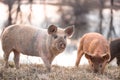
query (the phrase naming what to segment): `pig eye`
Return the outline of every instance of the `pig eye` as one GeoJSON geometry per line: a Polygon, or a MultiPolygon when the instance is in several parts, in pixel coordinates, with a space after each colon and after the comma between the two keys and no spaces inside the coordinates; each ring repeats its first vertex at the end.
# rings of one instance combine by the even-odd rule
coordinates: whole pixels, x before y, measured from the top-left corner
{"type": "Polygon", "coordinates": [[[98,65],[101,67],[102,67],[102,64],[98,65]]]}
{"type": "Polygon", "coordinates": [[[64,36],[64,39],[66,39],[66,36],[64,36]]]}
{"type": "Polygon", "coordinates": [[[54,35],[54,39],[55,39],[59,36],[56,35],[54,35]]]}

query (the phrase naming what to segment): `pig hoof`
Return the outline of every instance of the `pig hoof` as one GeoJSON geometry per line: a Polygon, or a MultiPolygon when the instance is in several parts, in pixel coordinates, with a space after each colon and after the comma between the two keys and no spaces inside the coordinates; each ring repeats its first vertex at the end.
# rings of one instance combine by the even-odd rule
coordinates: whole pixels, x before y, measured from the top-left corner
{"type": "Polygon", "coordinates": [[[75,65],[75,68],[78,68],[78,65],[75,65]]]}

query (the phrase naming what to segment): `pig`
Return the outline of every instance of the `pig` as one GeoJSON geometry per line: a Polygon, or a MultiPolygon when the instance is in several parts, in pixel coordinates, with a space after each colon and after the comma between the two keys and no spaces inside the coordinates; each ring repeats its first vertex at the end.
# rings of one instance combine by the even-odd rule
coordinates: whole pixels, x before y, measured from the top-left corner
{"type": "Polygon", "coordinates": [[[66,47],[67,43],[67,38],[70,38],[72,35],[74,31],[74,26],[70,26],[64,29],[56,27],[55,25],[51,25],[47,28],[49,29],[42,29],[34,27],[29,25],[28,25],[17,24],[13,25],[6,27],[2,33],[1,40],[2,46],[2,50],[3,48],[4,54],[5,68],[8,68],[8,59],[11,52],[12,50],[14,53],[14,61],[16,69],[19,69],[19,63],[20,53],[24,54],[25,55],[41,57],[46,67],[48,72],[49,71],[51,70],[51,64],[53,60],[56,56],[64,51],[66,47]]]}
{"type": "Polygon", "coordinates": [[[117,60],[117,65],[120,66],[120,38],[118,39],[112,40],[110,43],[110,48],[111,58],[109,62],[110,63],[115,57],[117,60]]]}
{"type": "Polygon", "coordinates": [[[77,68],[78,66],[82,56],[84,55],[82,54],[84,54],[89,63],[90,67],[92,70],[93,71],[96,73],[103,73],[104,69],[106,65],[110,59],[111,58],[110,53],[109,43],[107,41],[101,34],[94,32],[90,32],[92,33],[88,33],[84,34],[80,40],[80,42],[77,53],[77,57],[75,65],[77,68]]]}

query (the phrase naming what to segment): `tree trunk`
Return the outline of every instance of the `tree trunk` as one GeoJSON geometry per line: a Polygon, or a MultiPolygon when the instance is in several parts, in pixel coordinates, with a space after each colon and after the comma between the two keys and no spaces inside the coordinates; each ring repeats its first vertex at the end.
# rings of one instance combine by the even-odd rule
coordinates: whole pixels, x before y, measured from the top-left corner
{"type": "Polygon", "coordinates": [[[102,11],[104,7],[104,1],[102,0],[100,0],[100,9],[99,16],[100,20],[99,27],[99,33],[103,34],[101,33],[103,33],[102,28],[102,22],[103,18],[102,11]]]}
{"type": "Polygon", "coordinates": [[[111,2],[111,9],[110,7],[111,12],[111,16],[109,17],[111,17],[110,22],[110,26],[109,31],[107,36],[108,40],[111,36],[112,38],[112,31],[115,36],[116,34],[113,23],[113,8],[112,10],[114,3],[113,5],[114,1],[114,0],[109,1],[111,2]]]}

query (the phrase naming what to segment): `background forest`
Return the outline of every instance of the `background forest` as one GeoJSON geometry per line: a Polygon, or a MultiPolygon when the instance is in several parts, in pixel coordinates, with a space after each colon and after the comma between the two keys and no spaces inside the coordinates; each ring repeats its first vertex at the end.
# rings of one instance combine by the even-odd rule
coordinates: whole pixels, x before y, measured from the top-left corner
{"type": "Polygon", "coordinates": [[[66,27],[71,25],[75,25],[75,33],[73,37],[73,39],[77,39],[87,32],[98,32],[106,36],[108,39],[112,37],[119,37],[120,33],[119,31],[120,27],[119,28],[120,24],[120,1],[118,0],[0,0],[0,8],[1,15],[0,22],[1,30],[4,26],[5,27],[12,24],[30,24],[39,27],[46,28],[51,24],[55,24],[60,27],[66,27]]]}

